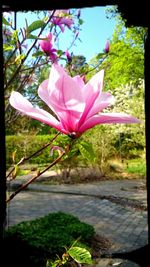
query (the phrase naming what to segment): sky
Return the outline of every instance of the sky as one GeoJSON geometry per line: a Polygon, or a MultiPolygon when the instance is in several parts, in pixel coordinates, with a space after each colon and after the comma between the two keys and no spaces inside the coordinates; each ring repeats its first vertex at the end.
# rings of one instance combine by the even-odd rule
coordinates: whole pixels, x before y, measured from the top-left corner
{"type": "MultiPolygon", "coordinates": [[[[81,18],[84,22],[81,27],[80,35],[79,35],[81,42],[78,40],[75,42],[76,46],[72,47],[69,51],[69,52],[73,52],[74,55],[84,55],[86,58],[87,62],[98,53],[103,52],[103,50],[105,46],[107,40],[111,39],[116,23],[115,19],[108,19],[106,16],[106,8],[110,7],[111,6],[108,6],[104,7],[98,7],[82,8],[81,11],[81,18]]],[[[60,45],[60,49],[64,50],[68,48],[70,45],[70,35],[68,35],[73,33],[67,29],[66,29],[62,36],[64,37],[60,39],[59,43],[60,45]]],[[[29,25],[33,20],[34,22],[34,15],[30,16],[32,15],[27,13],[19,15],[18,16],[17,23],[19,27],[21,27],[26,24],[25,23],[25,16],[27,19],[29,25]]]]}
{"type": "Polygon", "coordinates": [[[116,23],[115,19],[108,19],[106,16],[105,7],[94,7],[92,8],[85,8],[81,9],[81,18],[82,18],[84,22],[82,26],[82,29],[80,33],[80,38],[83,42],[78,42],[76,47],[74,47],[74,54],[81,54],[85,56],[88,62],[95,54],[102,52],[105,46],[107,40],[111,38],[114,30],[115,28],[116,23]]]}

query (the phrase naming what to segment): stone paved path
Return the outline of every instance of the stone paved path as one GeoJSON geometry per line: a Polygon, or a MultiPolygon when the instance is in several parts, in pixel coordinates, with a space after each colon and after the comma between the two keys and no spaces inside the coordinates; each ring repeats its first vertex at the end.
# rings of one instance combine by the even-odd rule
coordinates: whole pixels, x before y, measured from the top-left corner
{"type": "MultiPolygon", "coordinates": [[[[145,184],[144,180],[119,180],[117,181],[105,181],[89,184],[67,185],[49,185],[33,184],[29,186],[30,190],[26,190],[20,193],[12,200],[7,209],[8,219],[8,224],[11,225],[16,224],[22,221],[29,220],[46,215],[51,212],[63,211],[79,217],[81,221],[83,221],[93,225],[97,233],[110,239],[113,242],[112,251],[130,251],[139,247],[146,245],[148,241],[147,211],[137,210],[127,206],[124,206],[114,203],[107,199],[101,199],[100,196],[116,196],[123,197],[127,199],[138,200],[146,206],[146,190],[142,190],[145,184]]],[[[17,180],[17,183],[22,183],[22,180],[17,180]]]]}

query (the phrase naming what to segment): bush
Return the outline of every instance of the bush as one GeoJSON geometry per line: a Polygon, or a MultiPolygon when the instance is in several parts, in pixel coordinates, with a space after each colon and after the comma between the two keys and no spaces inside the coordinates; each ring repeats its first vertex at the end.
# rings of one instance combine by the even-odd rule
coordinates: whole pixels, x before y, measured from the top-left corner
{"type": "Polygon", "coordinates": [[[69,247],[73,242],[79,238],[78,245],[84,247],[88,247],[93,236],[95,232],[93,226],[87,224],[80,221],[78,218],[71,215],[60,212],[56,212],[58,213],[53,213],[41,218],[27,222],[23,222],[11,227],[5,232],[5,236],[6,250],[9,257],[6,258],[5,266],[25,267],[23,266],[41,267],[46,266],[46,262],[48,258],[55,259],[57,255],[62,255],[65,251],[65,247],[69,247]]]}
{"type": "MultiPolygon", "coordinates": [[[[16,164],[22,157],[26,157],[31,155],[39,149],[49,142],[50,142],[53,137],[53,135],[41,135],[33,136],[29,135],[27,136],[22,135],[18,136],[6,136],[6,161],[7,167],[11,165],[12,165],[13,161],[12,160],[12,155],[14,151],[16,151],[16,155],[15,162],[16,164]]],[[[38,155],[30,159],[28,163],[33,164],[43,164],[48,163],[51,161],[50,152],[50,147],[48,147],[48,148],[38,155]]]]}

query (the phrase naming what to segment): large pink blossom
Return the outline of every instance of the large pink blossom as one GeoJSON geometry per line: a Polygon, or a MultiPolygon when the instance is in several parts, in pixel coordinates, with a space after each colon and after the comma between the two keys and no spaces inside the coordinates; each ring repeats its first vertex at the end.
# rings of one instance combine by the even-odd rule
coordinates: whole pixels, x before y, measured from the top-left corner
{"type": "Polygon", "coordinates": [[[17,92],[12,92],[10,99],[10,104],[16,109],[22,113],[51,126],[55,128],[62,133],[76,137],[80,136],[82,133],[98,124],[123,123],[138,123],[139,120],[127,114],[121,113],[109,113],[107,112],[103,113],[102,111],[114,102],[114,97],[110,93],[106,92],[102,92],[103,84],[104,70],[102,70],[92,77],[86,85],[83,80],[80,76],[70,77],[65,71],[62,67],[55,63],[54,62],[51,69],[49,79],[42,82],[38,89],[38,95],[58,117],[56,118],[46,111],[42,109],[35,107],[25,98],[21,94],[17,92]]]}

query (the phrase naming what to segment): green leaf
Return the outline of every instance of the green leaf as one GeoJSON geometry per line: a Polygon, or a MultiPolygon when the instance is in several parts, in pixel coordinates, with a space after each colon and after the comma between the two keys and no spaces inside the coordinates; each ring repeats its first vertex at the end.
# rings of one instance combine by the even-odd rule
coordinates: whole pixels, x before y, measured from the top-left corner
{"type": "Polygon", "coordinates": [[[18,40],[18,30],[14,30],[16,31],[13,31],[12,37],[13,43],[16,43],[18,40]]]}
{"type": "Polygon", "coordinates": [[[107,54],[105,53],[98,53],[96,56],[97,59],[99,59],[103,57],[103,56],[107,54]]]}
{"type": "Polygon", "coordinates": [[[19,176],[20,169],[18,165],[16,165],[18,164],[14,165],[14,170],[12,174],[13,179],[15,179],[18,174],[19,176]]]}
{"type": "Polygon", "coordinates": [[[60,266],[61,262],[61,260],[59,259],[54,261],[48,260],[47,259],[46,267],[55,267],[60,266]]]}
{"type": "Polygon", "coordinates": [[[71,247],[67,252],[70,256],[71,257],[78,263],[85,264],[92,264],[91,254],[90,253],[87,249],[79,247],[71,247]]]}
{"type": "Polygon", "coordinates": [[[84,158],[86,158],[91,161],[94,161],[96,157],[91,143],[84,141],[82,141],[78,144],[78,148],[81,154],[84,158]]]}
{"type": "Polygon", "coordinates": [[[36,57],[45,55],[45,53],[41,51],[38,51],[34,53],[33,52],[32,57],[36,57]]]}
{"type": "Polygon", "coordinates": [[[34,21],[31,25],[29,25],[27,29],[27,33],[31,33],[31,32],[43,27],[44,26],[46,25],[44,21],[42,20],[36,20],[38,21],[34,21]]]}
{"type": "Polygon", "coordinates": [[[65,53],[61,50],[57,50],[57,54],[60,56],[61,56],[65,53]]]}
{"type": "Polygon", "coordinates": [[[13,50],[14,47],[11,45],[7,44],[3,44],[3,50],[5,51],[9,51],[13,50]]]}
{"type": "Polygon", "coordinates": [[[10,26],[10,23],[3,17],[2,21],[3,23],[4,24],[8,26],[10,26]]]}
{"type": "Polygon", "coordinates": [[[21,64],[22,60],[25,58],[25,54],[20,54],[22,55],[18,55],[15,59],[15,61],[17,64],[21,64]]]}
{"type": "Polygon", "coordinates": [[[79,23],[81,26],[84,22],[84,20],[80,19],[79,18],[79,23]]]}
{"type": "Polygon", "coordinates": [[[38,39],[36,35],[29,34],[25,37],[28,39],[38,39]]]}

